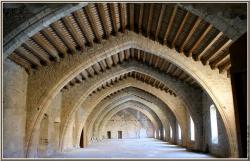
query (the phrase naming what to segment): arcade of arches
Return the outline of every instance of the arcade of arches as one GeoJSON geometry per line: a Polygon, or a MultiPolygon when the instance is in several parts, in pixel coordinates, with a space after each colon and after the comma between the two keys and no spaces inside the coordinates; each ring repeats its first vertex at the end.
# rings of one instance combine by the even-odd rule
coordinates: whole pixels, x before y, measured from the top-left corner
{"type": "MultiPolygon", "coordinates": [[[[25,158],[52,157],[60,153],[62,158],[64,152],[73,152],[80,149],[85,153],[88,148],[94,145],[115,143],[119,144],[118,140],[140,142],[134,146],[143,146],[142,142],[152,141],[153,143],[161,140],[164,145],[174,145],[178,148],[185,148],[184,152],[192,152],[194,157],[200,157],[195,153],[206,154],[212,157],[246,157],[244,140],[246,140],[244,133],[246,119],[245,104],[237,104],[238,92],[242,93],[240,98],[246,98],[245,85],[247,75],[240,77],[243,87],[235,85],[240,75],[235,77],[238,65],[244,65],[242,58],[246,55],[244,34],[246,36],[247,26],[246,3],[222,4],[215,4],[135,3],[91,3],[41,4],[3,3],[3,32],[4,36],[3,47],[3,157],[8,158],[25,158]],[[235,53],[244,56],[234,56],[235,53]]],[[[245,73],[246,69],[240,68],[245,73]]]]}

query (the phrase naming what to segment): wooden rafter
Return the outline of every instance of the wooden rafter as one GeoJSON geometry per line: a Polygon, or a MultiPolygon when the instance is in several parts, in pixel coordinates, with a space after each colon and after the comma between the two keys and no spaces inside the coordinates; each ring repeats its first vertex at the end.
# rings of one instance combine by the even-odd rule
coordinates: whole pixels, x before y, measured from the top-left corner
{"type": "Polygon", "coordinates": [[[184,41],[180,47],[180,53],[182,53],[184,49],[185,46],[195,31],[199,25],[202,19],[199,17],[197,17],[197,18],[191,29],[188,34],[184,41]]]}
{"type": "Polygon", "coordinates": [[[219,32],[213,39],[205,48],[202,52],[196,55],[196,59],[198,62],[201,58],[213,44],[224,34],[221,32],[219,32]]]}
{"type": "Polygon", "coordinates": [[[211,63],[211,68],[214,69],[218,67],[218,65],[226,59],[230,57],[229,51],[228,50],[226,51],[222,54],[214,61],[211,63]]]}
{"type": "Polygon", "coordinates": [[[29,61],[33,64],[37,66],[41,66],[40,61],[33,55],[26,51],[23,47],[20,47],[16,49],[15,52],[21,57],[29,61]]]}
{"type": "Polygon", "coordinates": [[[67,52],[70,53],[75,53],[76,51],[75,52],[75,48],[72,43],[72,41],[71,43],[69,39],[68,39],[66,34],[65,34],[60,26],[59,22],[58,21],[54,22],[51,26],[51,27],[56,33],[66,46],[67,46],[68,50],[67,52]]]}
{"type": "Polygon", "coordinates": [[[135,4],[131,3],[129,5],[129,10],[130,24],[130,30],[133,31],[134,29],[134,5],[135,4]]]}
{"type": "Polygon", "coordinates": [[[162,23],[163,16],[166,8],[166,4],[162,4],[161,6],[160,15],[159,16],[157,25],[155,35],[155,39],[157,42],[158,38],[158,37],[162,23]]]}
{"type": "Polygon", "coordinates": [[[31,51],[32,53],[38,57],[40,58],[38,59],[42,59],[41,60],[44,65],[47,65],[50,61],[48,55],[46,55],[40,52],[39,51],[38,47],[35,46],[28,41],[26,41],[22,46],[27,49],[31,51]]]}
{"type": "Polygon", "coordinates": [[[169,23],[167,27],[167,29],[164,35],[163,42],[164,45],[168,44],[167,43],[168,36],[172,26],[176,13],[176,12],[178,8],[178,7],[176,4],[173,10],[170,18],[169,23]]]}
{"type": "Polygon", "coordinates": [[[35,35],[31,38],[40,46],[46,51],[50,54],[51,57],[55,58],[55,59],[58,63],[60,59],[57,51],[47,42],[43,39],[42,40],[41,36],[38,34],[35,35]]]}
{"type": "Polygon", "coordinates": [[[104,29],[106,39],[107,37],[107,40],[110,36],[110,33],[107,20],[105,15],[104,4],[102,3],[98,3],[97,5],[100,18],[104,29]]]}
{"type": "Polygon", "coordinates": [[[73,38],[79,47],[79,50],[83,50],[85,47],[84,43],[82,39],[77,31],[72,24],[73,23],[69,16],[65,16],[62,20],[64,24],[67,28],[73,38]]]}
{"type": "Polygon", "coordinates": [[[144,8],[144,4],[142,2],[140,5],[139,17],[138,24],[138,29],[139,33],[142,33],[142,21],[144,8]]]}
{"type": "Polygon", "coordinates": [[[100,43],[101,41],[101,36],[97,28],[96,20],[92,12],[91,6],[90,5],[92,4],[89,4],[85,7],[84,7],[88,17],[88,19],[93,30],[96,37],[97,42],[100,43]]]}
{"type": "Polygon", "coordinates": [[[184,26],[184,25],[186,22],[190,13],[191,12],[187,11],[181,23],[175,36],[171,44],[171,47],[175,47],[175,43],[177,39],[179,36],[179,35],[181,32],[184,26]]]}
{"type": "Polygon", "coordinates": [[[193,51],[199,46],[201,42],[209,32],[212,28],[213,26],[210,24],[206,29],[195,43],[190,50],[189,49],[187,56],[188,54],[188,57],[192,56],[193,51]]]}
{"type": "Polygon", "coordinates": [[[121,26],[123,27],[121,27],[123,34],[125,32],[126,28],[125,13],[125,11],[126,5],[123,3],[118,4],[120,5],[120,9],[121,21],[121,26]]]}
{"type": "Polygon", "coordinates": [[[117,23],[116,16],[115,4],[113,3],[111,3],[109,4],[111,13],[112,23],[114,31],[114,34],[117,35],[118,31],[117,23]]]}
{"type": "Polygon", "coordinates": [[[149,17],[148,16],[147,29],[146,36],[149,37],[150,35],[151,26],[153,14],[154,4],[150,4],[149,17]]]}
{"type": "Polygon", "coordinates": [[[77,11],[73,13],[74,18],[75,18],[77,23],[81,30],[87,41],[88,45],[92,47],[93,45],[93,40],[89,34],[89,32],[87,32],[84,22],[84,21],[80,13],[80,11],[77,11]]]}
{"type": "Polygon", "coordinates": [[[206,57],[204,62],[206,63],[204,64],[208,64],[210,60],[211,60],[216,56],[223,50],[229,46],[230,46],[230,45],[232,42],[232,40],[230,39],[228,40],[220,47],[213,53],[210,54],[206,57]]]}

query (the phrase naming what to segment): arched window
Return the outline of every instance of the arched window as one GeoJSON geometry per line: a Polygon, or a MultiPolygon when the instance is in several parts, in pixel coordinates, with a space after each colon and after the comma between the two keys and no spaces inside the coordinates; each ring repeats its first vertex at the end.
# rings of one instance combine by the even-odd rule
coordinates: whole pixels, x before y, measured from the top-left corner
{"type": "Polygon", "coordinates": [[[172,127],[170,125],[170,137],[172,140],[172,127]]]}
{"type": "Polygon", "coordinates": [[[190,136],[192,141],[196,140],[195,139],[195,134],[194,127],[194,123],[191,116],[190,117],[190,136]]]}
{"type": "Polygon", "coordinates": [[[211,131],[211,140],[213,144],[217,144],[218,142],[218,131],[217,122],[217,118],[216,109],[214,105],[211,105],[210,108],[210,115],[211,131]]]}
{"type": "Polygon", "coordinates": [[[165,128],[163,128],[163,134],[164,140],[166,135],[165,132],[165,128]]]}
{"type": "Polygon", "coordinates": [[[178,139],[181,140],[181,129],[179,123],[178,126],[178,139]]]}

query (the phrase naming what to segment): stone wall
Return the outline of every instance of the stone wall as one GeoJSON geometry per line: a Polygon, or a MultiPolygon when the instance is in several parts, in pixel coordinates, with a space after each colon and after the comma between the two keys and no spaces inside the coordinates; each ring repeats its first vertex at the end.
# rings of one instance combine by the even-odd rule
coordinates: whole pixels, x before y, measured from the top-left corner
{"type": "Polygon", "coordinates": [[[133,112],[133,114],[129,113],[131,112],[127,110],[129,109],[124,109],[126,110],[123,110],[114,115],[108,122],[105,128],[104,133],[102,133],[103,138],[107,138],[107,131],[110,131],[111,133],[111,138],[113,139],[117,139],[118,137],[118,131],[122,131],[122,138],[125,139],[144,138],[153,137],[154,131],[153,125],[152,124],[148,118],[140,112],[135,110],[131,111],[133,112]]]}
{"type": "Polygon", "coordinates": [[[3,157],[24,157],[25,155],[24,149],[26,128],[26,95],[27,89],[28,75],[23,68],[22,68],[11,61],[6,59],[3,64],[3,94],[4,92],[3,99],[3,153],[3,157]]]}
{"type": "Polygon", "coordinates": [[[213,103],[211,99],[208,97],[206,93],[203,93],[203,116],[203,138],[203,150],[206,152],[208,152],[218,157],[228,157],[229,155],[229,147],[228,138],[226,134],[225,128],[222,121],[221,117],[217,109],[216,111],[217,117],[218,135],[218,144],[213,144],[211,140],[211,128],[210,111],[210,107],[213,103]]]}

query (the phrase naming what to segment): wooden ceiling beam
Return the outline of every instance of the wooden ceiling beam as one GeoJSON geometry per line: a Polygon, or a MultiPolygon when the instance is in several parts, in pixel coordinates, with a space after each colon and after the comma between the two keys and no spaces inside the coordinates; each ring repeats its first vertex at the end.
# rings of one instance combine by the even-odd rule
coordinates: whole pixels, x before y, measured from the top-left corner
{"type": "Polygon", "coordinates": [[[119,61],[121,64],[124,60],[124,51],[122,51],[118,53],[119,57],[119,61]]]}
{"type": "Polygon", "coordinates": [[[58,53],[50,44],[43,39],[42,39],[40,35],[37,34],[33,36],[32,39],[40,46],[46,51],[50,54],[50,56],[54,58],[58,63],[60,60],[58,53]]]}
{"type": "Polygon", "coordinates": [[[142,32],[142,23],[144,8],[144,3],[141,3],[140,6],[139,16],[138,25],[138,29],[140,35],[142,32]]]}
{"type": "Polygon", "coordinates": [[[147,27],[146,36],[149,37],[150,36],[152,19],[153,15],[154,6],[153,2],[151,5],[150,3],[149,17],[148,18],[147,27]]]}
{"type": "Polygon", "coordinates": [[[93,77],[95,74],[95,72],[93,68],[91,67],[93,66],[90,67],[86,69],[90,76],[93,77]]]}
{"type": "Polygon", "coordinates": [[[162,4],[161,7],[160,13],[157,24],[155,35],[155,40],[158,41],[158,37],[162,23],[163,16],[166,8],[166,4],[162,4]]]}
{"type": "Polygon", "coordinates": [[[119,3],[120,7],[121,22],[121,27],[123,34],[125,32],[126,28],[125,14],[125,10],[126,6],[124,3],[119,3]]]}
{"type": "Polygon", "coordinates": [[[107,37],[107,40],[110,36],[110,33],[107,20],[105,14],[106,16],[104,8],[104,4],[102,3],[98,3],[97,5],[100,18],[104,29],[106,39],[107,37]]]}
{"type": "Polygon", "coordinates": [[[191,28],[191,29],[188,34],[184,41],[180,47],[180,53],[182,53],[184,49],[185,46],[190,39],[194,32],[195,32],[199,25],[202,20],[200,17],[197,17],[196,21],[195,22],[191,28]]]}
{"type": "Polygon", "coordinates": [[[29,74],[31,70],[31,63],[30,63],[26,60],[23,59],[25,58],[20,57],[17,53],[13,52],[9,57],[10,59],[16,63],[24,68],[25,68],[25,69],[29,74]]]}
{"type": "Polygon", "coordinates": [[[224,34],[221,32],[219,32],[208,45],[204,48],[202,52],[196,55],[196,60],[199,61],[203,55],[207,52],[210,47],[224,34]]]}
{"type": "Polygon", "coordinates": [[[70,53],[74,53],[76,52],[75,48],[70,40],[68,39],[66,34],[65,34],[60,26],[59,22],[58,21],[54,22],[51,26],[51,27],[56,33],[63,42],[67,47],[69,50],[66,52],[70,53]]]}
{"type": "Polygon", "coordinates": [[[204,63],[205,64],[207,64],[215,57],[223,50],[231,45],[232,41],[231,39],[230,39],[226,41],[222,46],[217,49],[216,50],[215,52],[211,53],[205,58],[204,63]]]}
{"type": "Polygon", "coordinates": [[[113,28],[114,30],[114,34],[117,35],[118,31],[117,23],[116,16],[115,4],[113,3],[109,3],[111,14],[113,28]]]}
{"type": "Polygon", "coordinates": [[[228,50],[226,51],[218,57],[215,61],[211,63],[211,68],[213,69],[217,68],[220,63],[221,63],[226,59],[230,58],[230,55],[228,50]]]}
{"type": "Polygon", "coordinates": [[[172,65],[171,62],[167,69],[166,73],[169,73],[173,67],[173,63],[172,65]]]}
{"type": "Polygon", "coordinates": [[[84,21],[81,15],[79,9],[77,12],[76,10],[73,14],[73,15],[76,20],[76,21],[82,32],[87,41],[88,45],[92,47],[93,45],[93,40],[89,34],[89,32],[87,32],[84,22],[84,21]]]}
{"type": "Polygon", "coordinates": [[[105,60],[101,60],[100,63],[101,68],[103,72],[106,71],[107,66],[105,62],[105,60]]]}
{"type": "Polygon", "coordinates": [[[231,63],[229,59],[228,61],[223,64],[224,65],[219,66],[219,73],[221,73],[221,74],[228,70],[231,66],[231,63]]]}
{"type": "Polygon", "coordinates": [[[74,78],[76,79],[76,83],[81,83],[82,81],[81,77],[82,76],[78,75],[74,78]]]}
{"type": "Polygon", "coordinates": [[[15,52],[21,57],[29,61],[33,64],[37,66],[41,67],[41,65],[39,59],[38,59],[32,54],[31,54],[24,49],[23,47],[20,47],[16,49],[15,52]]]}
{"type": "Polygon", "coordinates": [[[47,54],[44,54],[40,52],[39,51],[38,47],[37,47],[28,41],[27,41],[21,45],[23,46],[23,47],[29,50],[35,55],[41,59],[45,65],[49,63],[50,62],[49,57],[47,54]]]}
{"type": "Polygon", "coordinates": [[[159,63],[160,57],[158,55],[155,62],[155,68],[157,68],[159,63]]]}
{"type": "Polygon", "coordinates": [[[135,4],[131,3],[129,5],[129,10],[130,24],[130,30],[133,31],[134,31],[134,5],[135,4]]]}
{"type": "Polygon", "coordinates": [[[64,57],[66,55],[66,51],[58,44],[60,44],[58,40],[57,40],[53,34],[48,28],[43,28],[45,29],[41,30],[41,32],[48,40],[59,52],[59,56],[62,57],[64,57]]]}
{"type": "Polygon", "coordinates": [[[107,64],[108,68],[111,68],[113,64],[112,58],[110,57],[106,58],[105,60],[107,64]]]}
{"type": "Polygon", "coordinates": [[[175,43],[181,32],[184,26],[184,25],[186,22],[190,14],[190,13],[191,12],[187,11],[178,29],[176,35],[175,35],[173,40],[171,44],[171,48],[175,47],[175,43]]]}
{"type": "Polygon", "coordinates": [[[83,40],[80,36],[80,35],[77,30],[76,30],[72,24],[73,24],[72,19],[71,21],[70,16],[64,16],[62,20],[64,24],[67,28],[69,32],[79,47],[80,49],[78,50],[83,50],[85,47],[83,40]]]}
{"type": "Polygon", "coordinates": [[[89,4],[85,7],[84,7],[87,14],[88,19],[93,30],[96,37],[97,42],[100,43],[101,43],[101,36],[99,32],[97,27],[96,20],[92,12],[91,4],[89,4]]]}
{"type": "Polygon", "coordinates": [[[168,36],[170,31],[173,24],[174,19],[176,14],[176,12],[178,8],[178,7],[176,4],[173,10],[168,24],[167,29],[164,35],[163,41],[163,45],[166,45],[167,43],[168,36]]]}
{"type": "Polygon", "coordinates": [[[166,64],[166,61],[164,59],[160,67],[160,70],[163,70],[166,64]]]}
{"type": "Polygon", "coordinates": [[[198,39],[195,43],[190,50],[189,50],[187,55],[189,56],[187,57],[191,57],[194,50],[199,46],[201,42],[206,36],[212,28],[213,27],[210,23],[206,29],[198,39]]]}
{"type": "Polygon", "coordinates": [[[93,66],[94,71],[98,74],[101,72],[101,68],[99,64],[97,63],[96,62],[93,66]]]}
{"type": "Polygon", "coordinates": [[[81,73],[83,77],[85,80],[88,79],[88,72],[85,70],[84,69],[81,73]]]}
{"type": "Polygon", "coordinates": [[[113,55],[112,58],[115,66],[116,65],[117,65],[119,61],[118,54],[113,55]]]}

